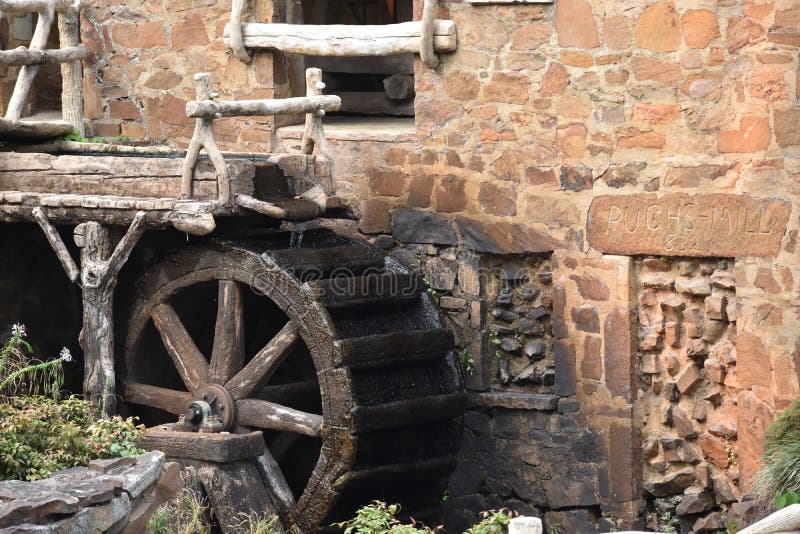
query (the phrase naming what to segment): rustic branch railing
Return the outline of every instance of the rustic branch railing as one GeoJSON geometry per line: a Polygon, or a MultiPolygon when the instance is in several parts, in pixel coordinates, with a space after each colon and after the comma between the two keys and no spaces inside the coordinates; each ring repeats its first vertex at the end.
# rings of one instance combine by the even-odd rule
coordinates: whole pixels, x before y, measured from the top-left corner
{"type": "MultiPolygon", "coordinates": [[[[325,154],[330,155],[321,120],[326,112],[340,110],[341,98],[333,95],[323,95],[322,71],[318,69],[308,69],[306,73],[308,90],[306,97],[218,102],[214,100],[217,94],[212,92],[212,79],[209,73],[200,73],[195,76],[197,100],[188,102],[186,106],[187,117],[196,118],[196,126],[182,168],[181,199],[189,199],[193,197],[195,169],[201,150],[205,149],[216,170],[219,203],[230,206],[234,201],[241,206],[276,218],[287,218],[290,214],[284,209],[264,201],[238,195],[236,199],[232,199],[227,165],[214,137],[213,120],[225,117],[264,116],[306,113],[306,126],[302,143],[303,154],[311,155],[315,147],[325,154]]],[[[313,201],[324,211],[328,194],[333,192],[333,183],[317,184],[302,195],[304,199],[313,201]]]]}
{"type": "Polygon", "coordinates": [[[0,0],[0,12],[13,14],[38,13],[38,20],[29,46],[0,51],[0,65],[22,66],[4,117],[0,122],[0,134],[23,137],[34,136],[58,136],[74,128],[84,135],[82,93],[82,67],[80,61],[87,56],[85,47],[79,44],[78,18],[82,0],[0,0]],[[41,64],[62,63],[62,116],[65,122],[19,124],[29,98],[32,85],[41,64]],[[47,41],[57,13],[61,50],[46,50],[47,41]]]}
{"type": "Polygon", "coordinates": [[[383,25],[322,25],[243,23],[247,0],[233,0],[231,19],[224,32],[224,42],[230,47],[237,58],[247,63],[252,59],[247,49],[276,49],[284,52],[317,56],[357,57],[362,56],[384,56],[411,53],[419,53],[423,62],[430,68],[436,68],[440,62],[435,52],[453,52],[458,43],[453,21],[435,20],[436,0],[424,0],[422,21],[383,25]]]}

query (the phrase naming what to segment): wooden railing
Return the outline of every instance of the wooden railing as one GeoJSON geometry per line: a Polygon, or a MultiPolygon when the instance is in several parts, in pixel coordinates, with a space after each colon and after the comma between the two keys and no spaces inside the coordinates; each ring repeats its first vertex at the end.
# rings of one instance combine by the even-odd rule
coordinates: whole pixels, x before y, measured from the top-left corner
{"type": "Polygon", "coordinates": [[[436,52],[451,52],[456,50],[457,40],[455,25],[452,21],[435,19],[436,0],[424,0],[422,21],[383,25],[313,25],[270,23],[243,23],[247,0],[233,0],[230,23],[225,28],[224,41],[233,51],[237,58],[246,62],[250,61],[249,49],[277,49],[285,52],[318,56],[383,56],[410,53],[419,53],[424,63],[431,68],[437,68],[439,61],[436,52]]]}
{"type": "Polygon", "coordinates": [[[22,66],[4,117],[0,122],[0,133],[7,137],[44,137],[60,135],[75,127],[83,136],[82,68],[81,60],[87,57],[87,51],[79,41],[79,15],[82,0],[0,0],[0,13],[18,14],[38,13],[38,20],[29,46],[0,51],[0,66],[22,66]],[[30,98],[30,90],[41,64],[61,63],[62,67],[62,122],[20,123],[23,111],[30,98]],[[55,16],[57,15],[61,49],[47,50],[46,45],[55,16]]]}
{"type": "MultiPolygon", "coordinates": [[[[183,164],[182,177],[182,199],[189,199],[193,197],[194,172],[201,150],[205,149],[216,170],[219,203],[225,205],[236,204],[272,217],[287,219],[287,214],[284,209],[261,200],[240,195],[232,199],[228,169],[222,154],[217,145],[213,131],[213,120],[225,117],[269,116],[306,113],[306,120],[301,150],[307,155],[313,154],[315,148],[330,158],[331,156],[322,124],[322,117],[328,112],[340,110],[341,100],[338,96],[321,94],[325,86],[322,80],[322,71],[318,69],[306,69],[307,97],[234,101],[215,101],[217,94],[213,92],[211,75],[207,73],[195,74],[196,100],[188,102],[186,106],[187,117],[196,118],[196,126],[183,164]]],[[[315,185],[302,195],[317,204],[321,211],[325,210],[327,195],[334,193],[333,178],[327,183],[315,185]]]]}

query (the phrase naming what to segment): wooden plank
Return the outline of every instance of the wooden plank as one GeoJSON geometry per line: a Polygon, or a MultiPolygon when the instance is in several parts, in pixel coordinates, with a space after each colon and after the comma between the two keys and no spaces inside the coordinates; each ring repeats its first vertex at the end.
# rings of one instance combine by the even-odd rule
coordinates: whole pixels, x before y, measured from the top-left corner
{"type": "Polygon", "coordinates": [[[238,282],[227,280],[220,280],[218,294],[218,307],[211,361],[209,372],[209,382],[223,384],[243,367],[245,358],[244,333],[244,304],[241,286],[238,282]]]}
{"type": "Polygon", "coordinates": [[[417,398],[370,406],[358,406],[352,409],[353,420],[356,433],[360,433],[443,420],[451,419],[463,413],[466,402],[466,396],[460,392],[448,394],[417,398]]]}
{"type": "Polygon", "coordinates": [[[0,118],[0,141],[27,139],[44,139],[58,137],[67,134],[72,130],[73,126],[69,123],[65,121],[49,121],[45,122],[35,121],[12,121],[4,118],[0,118]]]}
{"type": "Polygon", "coordinates": [[[192,395],[187,392],[177,391],[134,382],[130,382],[125,385],[124,394],[126,402],[146,406],[157,408],[165,411],[174,415],[179,415],[184,413],[192,401],[192,395]]]}
{"type": "MultiPolygon", "coordinates": [[[[244,519],[255,512],[261,518],[277,515],[278,511],[260,478],[259,470],[250,462],[221,463],[204,463],[197,471],[208,495],[215,515],[221,527],[223,532],[239,532],[244,519]]],[[[284,532],[280,522],[272,526],[271,531],[280,534],[284,532]]]]}
{"type": "Polygon", "coordinates": [[[172,306],[165,302],[153,307],[150,314],[167,350],[187,388],[192,392],[208,382],[208,364],[185,328],[179,316],[172,306]]]}
{"type": "MultiPolygon", "coordinates": [[[[244,43],[247,48],[274,48],[285,52],[319,56],[379,56],[409,53],[420,53],[422,22],[407,22],[398,24],[353,26],[339,25],[307,25],[250,23],[242,25],[244,43]]],[[[457,49],[457,40],[454,22],[446,20],[435,20],[433,44],[435,52],[451,52],[457,49]]],[[[224,41],[229,45],[229,28],[226,27],[224,41]]]]}
{"type": "Polygon", "coordinates": [[[264,384],[290,353],[300,338],[296,326],[293,322],[288,322],[243,369],[224,385],[234,399],[245,399],[254,395],[264,384]]]}
{"type": "Polygon", "coordinates": [[[139,446],[148,450],[159,450],[165,453],[168,458],[191,459],[215,462],[232,462],[256,458],[263,454],[265,445],[261,431],[243,434],[185,432],[176,430],[177,425],[163,425],[148,429],[143,437],[139,442],[139,446]]]}
{"type": "Polygon", "coordinates": [[[341,57],[307,56],[305,60],[307,66],[319,68],[326,74],[337,73],[380,74],[414,74],[413,54],[374,57],[370,56],[362,57],[341,57]]]}
{"type": "Polygon", "coordinates": [[[283,430],[313,437],[320,437],[322,431],[323,417],[320,415],[307,413],[263,400],[250,399],[236,401],[237,419],[240,424],[261,429],[283,430]]]}

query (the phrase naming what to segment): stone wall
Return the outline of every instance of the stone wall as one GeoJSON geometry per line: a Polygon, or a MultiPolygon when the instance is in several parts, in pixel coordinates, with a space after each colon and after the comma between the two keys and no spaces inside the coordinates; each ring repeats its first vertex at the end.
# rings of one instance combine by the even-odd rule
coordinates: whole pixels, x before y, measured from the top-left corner
{"type": "Polygon", "coordinates": [[[157,507],[175,496],[184,486],[179,463],[165,463],[165,455],[158,450],[136,457],[91,461],[88,467],[76,467],[59,472],[46,479],[30,482],[11,480],[0,482],[0,534],[21,533],[54,534],[69,532],[107,532],[133,534],[143,532],[150,517],[157,507]]]}

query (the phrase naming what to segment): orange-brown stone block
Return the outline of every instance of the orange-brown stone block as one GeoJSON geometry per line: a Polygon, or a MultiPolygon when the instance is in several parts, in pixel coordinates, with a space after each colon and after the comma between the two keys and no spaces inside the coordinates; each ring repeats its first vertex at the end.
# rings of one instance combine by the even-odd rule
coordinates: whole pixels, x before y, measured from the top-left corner
{"type": "Polygon", "coordinates": [[[704,9],[698,9],[696,10],[688,10],[681,18],[681,24],[686,45],[692,48],[705,48],[714,39],[720,36],[720,30],[716,14],[710,10],[704,9]]]}
{"type": "Polygon", "coordinates": [[[740,130],[728,131],[720,131],[717,140],[717,148],[719,152],[726,153],[745,153],[756,152],[765,150],[769,147],[772,137],[772,133],[768,117],[759,115],[746,115],[742,117],[740,130]]]}
{"type": "Polygon", "coordinates": [[[556,27],[559,46],[592,49],[600,46],[598,31],[594,18],[591,4],[585,0],[559,0],[557,6],[556,27]]]}
{"type": "Polygon", "coordinates": [[[635,30],[636,42],[638,46],[658,52],[676,51],[681,46],[681,34],[677,11],[674,2],[657,2],[650,6],[643,12],[636,25],[635,30]]]}

